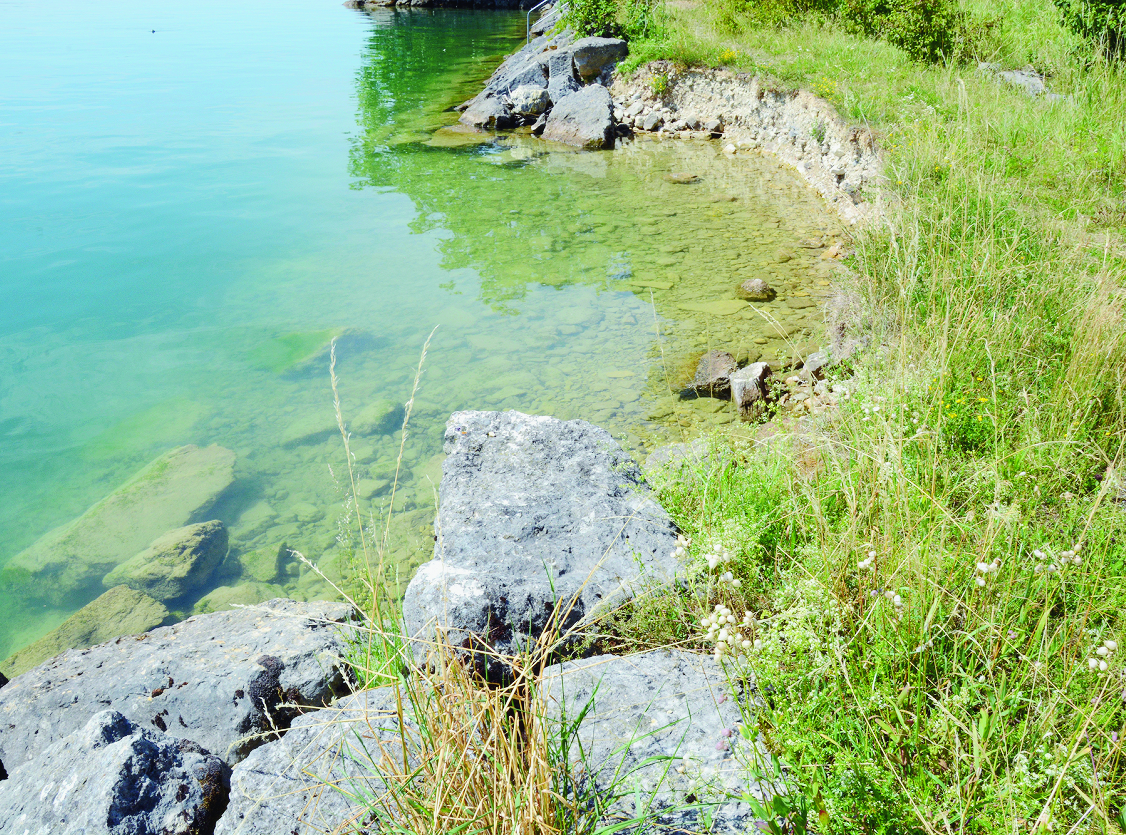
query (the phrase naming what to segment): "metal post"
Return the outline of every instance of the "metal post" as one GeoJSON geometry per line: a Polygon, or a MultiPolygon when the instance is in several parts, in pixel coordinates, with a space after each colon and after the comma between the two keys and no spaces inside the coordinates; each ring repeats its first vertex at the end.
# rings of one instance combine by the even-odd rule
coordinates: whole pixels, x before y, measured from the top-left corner
{"type": "Polygon", "coordinates": [[[526,45],[530,40],[530,17],[532,13],[546,5],[550,4],[554,0],[543,0],[528,10],[526,17],[526,45]]]}

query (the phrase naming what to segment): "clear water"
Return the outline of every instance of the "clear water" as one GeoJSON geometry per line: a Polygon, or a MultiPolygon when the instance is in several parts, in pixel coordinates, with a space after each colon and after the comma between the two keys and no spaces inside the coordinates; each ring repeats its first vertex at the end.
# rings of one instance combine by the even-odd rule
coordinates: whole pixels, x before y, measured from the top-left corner
{"type": "MultiPolygon", "coordinates": [[[[54,527],[72,520],[159,454],[180,444],[222,444],[238,453],[237,481],[217,512],[231,529],[232,557],[205,586],[175,605],[183,616],[213,587],[240,585],[238,554],[288,543],[337,579],[349,580],[344,454],[334,423],[326,343],[339,335],[337,371],[345,418],[380,399],[402,404],[411,393],[422,344],[436,325],[404,449],[390,540],[403,576],[427,555],[444,422],[453,409],[515,409],[599,422],[640,453],[684,426],[730,422],[734,414],[714,403],[683,403],[674,396],[701,348],[722,346],[744,357],[782,354],[817,341],[815,301],[830,288],[831,266],[798,241],[839,231],[831,214],[789,173],[760,158],[725,159],[714,143],[633,142],[612,153],[580,154],[519,136],[483,141],[440,128],[456,119],[446,108],[466,98],[522,36],[523,16],[513,13],[421,10],[367,14],[312,0],[202,0],[184,7],[125,0],[66,6],[0,1],[0,566],[54,527]],[[693,307],[730,298],[736,283],[760,275],[780,289],[776,303],[719,314],[693,307]],[[671,170],[698,174],[691,186],[667,181],[671,170]]],[[[383,518],[402,439],[397,430],[353,441],[363,514],[383,518]]],[[[0,590],[0,658],[56,626],[73,611],[0,590]]],[[[235,598],[331,595],[318,575],[294,559],[272,585],[245,586],[235,598]]]]}

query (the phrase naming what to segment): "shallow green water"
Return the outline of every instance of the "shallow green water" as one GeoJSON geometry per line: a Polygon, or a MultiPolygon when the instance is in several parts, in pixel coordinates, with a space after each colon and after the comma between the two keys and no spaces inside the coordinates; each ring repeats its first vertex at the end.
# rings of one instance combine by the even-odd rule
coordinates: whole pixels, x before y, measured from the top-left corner
{"type": "MultiPolygon", "coordinates": [[[[715,143],[633,142],[612,153],[581,154],[517,136],[474,143],[436,129],[453,120],[445,108],[469,96],[500,55],[519,43],[523,16],[496,12],[420,11],[366,15],[328,2],[196,3],[189,9],[131,2],[61,9],[0,1],[0,270],[0,565],[101,498],[156,456],[181,443],[222,444],[238,453],[237,482],[215,512],[231,529],[232,557],[206,585],[175,605],[184,614],[215,586],[239,585],[238,555],[286,542],[336,577],[347,573],[348,480],[329,387],[327,342],[338,335],[337,375],[346,421],[380,399],[400,405],[410,396],[422,343],[436,325],[404,450],[391,539],[403,576],[427,554],[445,419],[456,408],[511,408],[599,422],[638,452],[669,437],[670,426],[729,421],[734,415],[710,402],[680,403],[675,396],[700,349],[721,346],[748,358],[803,349],[816,340],[816,302],[832,278],[829,264],[798,241],[837,232],[836,222],[793,175],[758,157],[725,159],[715,143]],[[781,293],[772,305],[717,312],[692,308],[731,299],[734,286],[748,277],[766,277],[781,293]],[[695,173],[699,182],[680,186],[664,179],[671,171],[695,173]]],[[[388,430],[352,440],[361,509],[370,523],[386,509],[402,433],[388,430]]],[[[55,626],[72,611],[0,591],[0,658],[55,626]]],[[[291,559],[275,584],[242,589],[237,599],[283,594],[300,598],[332,593],[314,573],[291,559]]]]}

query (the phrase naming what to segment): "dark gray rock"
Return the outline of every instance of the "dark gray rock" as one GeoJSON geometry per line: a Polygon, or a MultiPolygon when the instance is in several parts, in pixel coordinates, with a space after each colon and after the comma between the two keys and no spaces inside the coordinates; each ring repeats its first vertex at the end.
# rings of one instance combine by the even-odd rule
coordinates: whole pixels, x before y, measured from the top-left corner
{"type": "Polygon", "coordinates": [[[516,119],[504,101],[494,95],[480,96],[473,100],[459,118],[460,123],[483,130],[507,130],[516,126],[516,119]]]}
{"type": "Polygon", "coordinates": [[[183,527],[169,532],[157,539],[143,551],[115,568],[103,578],[103,585],[107,588],[124,585],[164,602],[172,601],[199,587],[207,580],[227,554],[230,534],[219,519],[183,527]]]}
{"type": "Polygon", "coordinates": [[[5,677],[3,673],[0,673],[0,688],[4,687],[10,681],[5,677]]]}
{"type": "Polygon", "coordinates": [[[67,833],[86,835],[199,835],[210,832],[225,803],[230,770],[222,760],[193,743],[140,727],[115,710],[107,710],[96,713],[80,728],[45,748],[37,758],[14,769],[7,780],[0,782],[0,831],[14,835],[47,835],[67,833]]]}
{"type": "Polygon", "coordinates": [[[757,821],[748,804],[740,799],[744,791],[761,794],[764,789],[750,780],[744,762],[764,752],[758,743],[744,738],[741,731],[745,719],[739,704],[749,713],[752,695],[735,690],[722,669],[711,658],[677,650],[658,650],[628,657],[600,656],[556,665],[545,670],[543,684],[550,719],[575,721],[589,704],[590,708],[577,728],[577,743],[568,754],[577,780],[590,779],[602,797],[615,797],[609,812],[630,817],[650,811],[661,825],[693,832],[744,833],[755,831],[757,821]],[[705,828],[706,815],[712,816],[712,828],[705,828]],[[635,799],[640,797],[643,808],[636,808],[635,799]]]}
{"type": "Polygon", "coordinates": [[[161,625],[169,615],[168,608],[147,595],[124,586],[118,586],[107,591],[81,609],[45,636],[9,656],[0,667],[12,676],[17,676],[68,649],[85,648],[124,635],[135,635],[161,625]]]}
{"type": "Polygon", "coordinates": [[[582,85],[572,76],[568,75],[551,76],[548,83],[547,94],[551,102],[557,102],[569,95],[582,89],[582,85]]]}
{"type": "Polygon", "coordinates": [[[716,136],[722,134],[724,127],[722,121],[718,119],[712,119],[704,122],[702,130],[716,136]]]}
{"type": "Polygon", "coordinates": [[[550,105],[548,90],[542,87],[530,85],[524,85],[513,90],[509,95],[508,104],[511,110],[515,115],[528,119],[534,119],[545,112],[550,105]]]}
{"type": "Polygon", "coordinates": [[[532,135],[537,136],[541,136],[546,126],[547,120],[547,114],[541,114],[531,128],[532,135]]]}
{"type": "Polygon", "coordinates": [[[777,294],[775,290],[763,280],[758,278],[743,281],[736,290],[736,297],[743,300],[753,302],[768,302],[773,300],[777,294]]]}
{"type": "Polygon", "coordinates": [[[345,824],[360,816],[365,807],[361,798],[379,795],[385,787],[379,776],[378,756],[401,757],[396,704],[393,688],[379,688],[345,697],[326,709],[305,714],[294,721],[289,731],[282,737],[258,748],[232,770],[229,806],[216,826],[215,835],[276,835],[296,833],[303,835],[342,831],[345,824]]]}
{"type": "Polygon", "coordinates": [[[730,378],[738,366],[734,357],[728,351],[710,350],[700,358],[694,378],[687,387],[686,392],[700,396],[727,398],[730,394],[730,378]]]}
{"type": "Polygon", "coordinates": [[[545,67],[549,80],[568,78],[575,79],[572,51],[568,49],[559,49],[547,53],[539,59],[545,67]]]}
{"type": "Polygon", "coordinates": [[[628,56],[628,46],[624,40],[611,38],[589,37],[575,41],[571,48],[575,71],[582,80],[587,81],[595,79],[606,69],[610,68],[628,56]]]}
{"type": "Polygon", "coordinates": [[[736,372],[730,377],[731,397],[736,405],[743,420],[756,420],[764,414],[766,408],[767,382],[772,372],[770,365],[765,362],[756,362],[736,372]]]}
{"type": "Polygon", "coordinates": [[[563,143],[589,150],[608,149],[614,146],[613,104],[609,91],[599,85],[592,85],[564,96],[554,103],[543,134],[544,139],[563,143]]]}
{"type": "Polygon", "coordinates": [[[197,743],[234,764],[278,729],[285,729],[300,709],[289,705],[320,707],[349,690],[346,667],[340,659],[346,647],[340,633],[351,609],[344,604],[274,600],[260,607],[203,615],[135,637],[121,638],[89,649],[69,651],[12,680],[0,693],[0,759],[9,771],[36,757],[50,744],[83,726],[94,713],[110,707],[137,723],[197,743]]]}
{"type": "MultiPolygon", "coordinates": [[[[420,639],[414,650],[422,657],[437,627],[451,645],[474,651],[488,646],[502,654],[515,655],[553,624],[560,632],[653,584],[671,581],[676,570],[676,530],[663,509],[654,501],[636,465],[607,432],[582,420],[564,421],[510,411],[504,412],[454,412],[446,426],[444,461],[435,529],[438,536],[435,558],[422,566],[409,585],[404,602],[404,618],[409,635],[420,639]]],[[[475,662],[493,678],[504,678],[508,668],[502,661],[475,652],[475,662]]]]}

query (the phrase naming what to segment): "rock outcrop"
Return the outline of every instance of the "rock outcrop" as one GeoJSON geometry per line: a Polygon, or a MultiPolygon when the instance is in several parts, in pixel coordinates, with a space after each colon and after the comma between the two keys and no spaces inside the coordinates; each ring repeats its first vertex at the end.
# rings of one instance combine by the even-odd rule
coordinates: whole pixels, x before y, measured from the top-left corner
{"type": "Polygon", "coordinates": [[[634,656],[601,656],[560,664],[545,670],[542,685],[548,699],[550,720],[581,720],[569,757],[577,780],[591,780],[601,796],[615,798],[608,812],[630,817],[650,810],[659,823],[675,831],[741,833],[756,831],[756,820],[748,804],[740,799],[745,791],[761,796],[764,789],[750,781],[744,763],[763,752],[748,725],[751,695],[735,690],[722,669],[709,657],[675,650],[658,650],[634,656]],[[646,808],[634,808],[639,797],[646,808]]]}
{"type": "Polygon", "coordinates": [[[351,614],[346,604],[304,604],[276,599],[260,607],[197,617],[135,637],[124,637],[86,650],[71,650],[12,680],[0,693],[0,761],[9,773],[37,757],[51,744],[82,727],[94,713],[108,708],[118,711],[133,722],[200,745],[233,764],[284,727],[305,707],[320,707],[350,690],[343,654],[342,624],[351,614]]]}
{"type": "Polygon", "coordinates": [[[32,597],[62,606],[86,602],[103,591],[102,578],[120,563],[132,557],[166,532],[204,518],[233,480],[234,452],[216,445],[204,448],[189,445],[171,451],[156,460],[73,522],[53,530],[11,560],[0,574],[0,582],[32,597]]]}
{"type": "Polygon", "coordinates": [[[229,534],[222,521],[213,520],[173,530],[155,540],[148,548],[117,567],[103,578],[103,585],[109,587],[124,585],[144,593],[155,599],[167,602],[180,598],[206,581],[228,552],[229,534]]]}
{"type": "Polygon", "coordinates": [[[440,633],[452,645],[471,652],[479,666],[492,678],[504,678],[507,665],[485,651],[509,655],[518,653],[549,628],[561,633],[651,584],[668,582],[678,570],[675,528],[665,511],[653,500],[636,465],[607,432],[582,420],[566,421],[514,412],[454,412],[447,424],[436,528],[435,558],[423,565],[410,583],[404,602],[404,620],[418,655],[425,655],[426,643],[440,633]]]}
{"type": "Polygon", "coordinates": [[[0,666],[8,674],[15,677],[68,649],[82,649],[125,635],[135,635],[161,625],[169,617],[169,610],[164,605],[144,594],[124,586],[113,587],[78,611],[57,628],[32,644],[12,654],[0,666]]]}
{"type": "Polygon", "coordinates": [[[617,131],[612,100],[606,90],[614,65],[628,55],[628,47],[623,40],[603,38],[585,38],[575,41],[569,29],[551,37],[537,37],[506,60],[488,81],[481,93],[462,107],[461,123],[482,130],[501,130],[533,124],[533,133],[547,139],[591,150],[612,148],[617,131]]]}
{"type": "Polygon", "coordinates": [[[0,781],[0,832],[33,834],[80,833],[84,835],[203,835],[210,833],[225,805],[230,769],[222,760],[190,742],[139,726],[115,710],[104,710],[93,715],[83,726],[43,749],[36,758],[13,770],[6,780],[0,781]]]}

